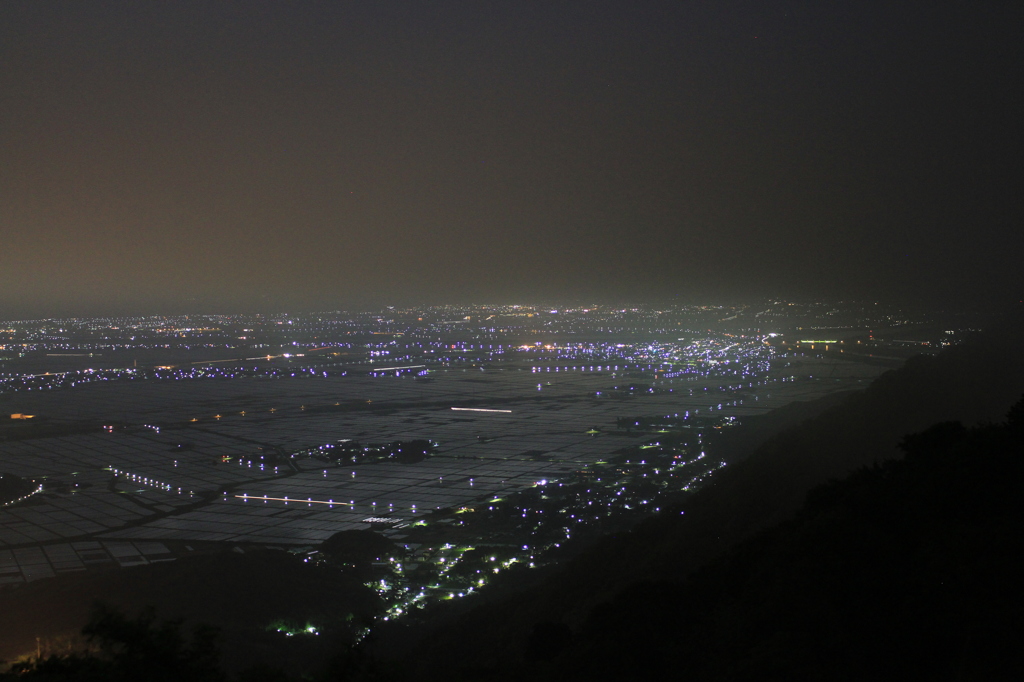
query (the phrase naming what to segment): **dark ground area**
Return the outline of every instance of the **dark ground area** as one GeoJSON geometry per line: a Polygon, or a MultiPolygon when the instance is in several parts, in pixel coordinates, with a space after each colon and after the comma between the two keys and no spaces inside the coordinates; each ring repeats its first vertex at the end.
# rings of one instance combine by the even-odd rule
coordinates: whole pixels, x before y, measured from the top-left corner
{"type": "Polygon", "coordinates": [[[81,644],[80,632],[96,602],[101,602],[133,618],[146,606],[154,607],[158,619],[183,619],[185,631],[200,623],[220,628],[225,668],[236,671],[262,661],[293,672],[310,671],[321,666],[331,653],[351,639],[350,627],[375,609],[375,595],[357,580],[329,569],[315,567],[288,553],[277,551],[238,553],[228,551],[184,558],[177,561],[125,569],[69,574],[29,584],[17,589],[0,592],[0,644],[0,659],[11,661],[22,654],[36,654],[37,636],[43,652],[60,653],[81,644]],[[266,628],[277,621],[301,625],[315,624],[321,635],[289,637],[266,628]]]}

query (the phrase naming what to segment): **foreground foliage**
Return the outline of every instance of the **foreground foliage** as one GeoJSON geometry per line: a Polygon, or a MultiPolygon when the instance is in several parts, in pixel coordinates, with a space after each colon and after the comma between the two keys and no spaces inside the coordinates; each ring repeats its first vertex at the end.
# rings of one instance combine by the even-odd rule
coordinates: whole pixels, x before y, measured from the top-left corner
{"type": "Polygon", "coordinates": [[[146,609],[134,619],[108,607],[100,605],[96,607],[92,618],[82,631],[90,646],[86,650],[67,654],[53,654],[48,657],[15,663],[9,672],[0,678],[48,681],[79,680],[134,680],[160,682],[164,680],[194,680],[198,682],[213,682],[226,679],[220,665],[218,631],[208,626],[196,626],[189,637],[182,633],[180,621],[157,621],[153,608],[146,609]]]}

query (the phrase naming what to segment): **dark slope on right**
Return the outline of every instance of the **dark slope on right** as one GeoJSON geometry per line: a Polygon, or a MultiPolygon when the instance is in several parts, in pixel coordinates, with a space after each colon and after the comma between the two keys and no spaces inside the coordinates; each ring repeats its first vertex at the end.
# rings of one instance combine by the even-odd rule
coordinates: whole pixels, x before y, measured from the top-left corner
{"type": "Polygon", "coordinates": [[[518,669],[542,680],[652,680],[678,675],[701,680],[825,679],[1000,679],[1024,674],[1017,635],[1024,629],[1024,595],[1018,587],[1024,554],[1024,513],[1015,492],[1024,472],[1024,400],[1013,409],[1006,424],[965,429],[959,422],[945,422],[904,439],[905,458],[858,470],[844,480],[817,486],[794,518],[753,536],[684,580],[637,583],[593,611],[575,633],[549,624],[534,627],[518,669]]]}
{"type": "MultiPolygon", "coordinates": [[[[537,641],[566,642],[581,637],[608,603],[628,602],[648,590],[637,584],[678,585],[689,575],[759,531],[792,517],[813,487],[867,465],[900,456],[897,446],[902,437],[943,421],[959,421],[968,424],[998,420],[1024,391],[1024,355],[1017,346],[1023,328],[1017,320],[934,358],[919,357],[877,379],[866,391],[850,396],[840,404],[765,443],[749,458],[726,469],[715,484],[697,494],[680,509],[670,510],[628,532],[607,538],[537,585],[516,596],[449,619],[436,621],[407,660],[425,676],[460,669],[465,679],[503,679],[503,670],[516,670],[537,653],[531,653],[537,641]]],[[[683,607],[676,602],[663,606],[670,614],[683,607]]],[[[613,637],[617,626],[612,622],[605,626],[613,637]]],[[[666,593],[654,597],[658,603],[666,593]]]]}

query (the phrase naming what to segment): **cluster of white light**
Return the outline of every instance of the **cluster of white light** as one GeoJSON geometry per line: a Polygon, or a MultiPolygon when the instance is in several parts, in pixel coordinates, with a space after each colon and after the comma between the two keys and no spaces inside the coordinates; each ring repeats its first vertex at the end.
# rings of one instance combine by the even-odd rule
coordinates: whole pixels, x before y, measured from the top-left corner
{"type": "MultiPolygon", "coordinates": [[[[184,492],[182,488],[178,487],[175,489],[171,484],[153,479],[137,474],[135,474],[112,467],[108,468],[117,476],[122,476],[127,480],[168,492],[175,492],[180,495],[184,492]]],[[[187,491],[190,496],[194,495],[194,491],[187,491]]]]}

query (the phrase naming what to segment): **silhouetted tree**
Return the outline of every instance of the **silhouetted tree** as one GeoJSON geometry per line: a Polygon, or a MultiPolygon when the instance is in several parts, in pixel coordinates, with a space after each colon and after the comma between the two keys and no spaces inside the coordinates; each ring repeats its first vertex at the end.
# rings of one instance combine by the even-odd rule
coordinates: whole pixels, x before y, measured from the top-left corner
{"type": "Polygon", "coordinates": [[[55,682],[100,680],[118,682],[165,682],[185,680],[200,682],[217,682],[226,679],[220,664],[219,635],[215,628],[201,625],[194,627],[190,639],[182,634],[180,620],[157,621],[153,608],[146,608],[134,619],[104,605],[97,605],[90,620],[82,631],[94,649],[17,663],[4,678],[11,679],[43,680],[55,682]]]}

